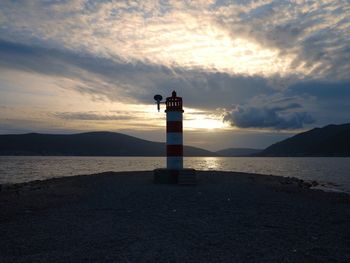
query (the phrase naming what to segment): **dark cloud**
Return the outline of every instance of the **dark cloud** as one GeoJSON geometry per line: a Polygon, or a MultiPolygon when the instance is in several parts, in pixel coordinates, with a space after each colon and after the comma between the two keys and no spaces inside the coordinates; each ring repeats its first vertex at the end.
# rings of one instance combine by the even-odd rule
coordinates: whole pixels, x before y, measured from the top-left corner
{"type": "Polygon", "coordinates": [[[269,1],[258,1],[255,3],[248,3],[246,2],[238,4],[237,1],[231,1],[230,8],[221,8],[225,11],[217,19],[223,27],[231,32],[233,37],[238,35],[250,39],[267,47],[279,49],[279,57],[289,57],[293,58],[288,74],[300,70],[304,73],[306,79],[339,80],[349,79],[349,74],[350,66],[349,62],[350,56],[349,40],[350,12],[348,1],[286,1],[273,0],[269,1]]]}
{"type": "Polygon", "coordinates": [[[308,112],[312,111],[314,117],[317,117],[317,121],[318,125],[323,126],[332,123],[337,124],[346,123],[350,121],[350,114],[349,116],[350,108],[350,81],[333,82],[331,81],[311,81],[294,84],[286,93],[286,96],[298,96],[302,95],[304,98],[308,97],[312,97],[314,105],[310,108],[308,104],[308,112]]]}
{"type": "MultiPolygon", "coordinates": [[[[300,82],[295,84],[290,87],[289,94],[302,94],[302,93],[311,95],[316,97],[319,99],[326,99],[330,100],[337,99],[341,99],[350,97],[350,81],[340,81],[336,82],[332,81],[309,81],[307,82],[300,82]]],[[[350,106],[350,101],[348,101],[348,102],[350,106]]]]}
{"type": "Polygon", "coordinates": [[[235,109],[230,112],[227,112],[224,117],[224,121],[229,122],[233,126],[244,128],[261,128],[284,129],[296,129],[303,128],[305,124],[309,124],[314,122],[313,118],[309,114],[305,112],[301,112],[289,111],[291,110],[298,109],[302,106],[296,103],[292,103],[283,107],[264,107],[260,108],[247,106],[242,106],[238,105],[235,109]]]}
{"type": "MultiPolygon", "coordinates": [[[[102,96],[112,101],[132,100],[148,104],[153,102],[153,95],[159,93],[165,96],[170,95],[173,90],[177,90],[179,95],[186,97],[186,106],[207,109],[221,108],[244,102],[251,98],[251,94],[263,93],[270,94],[275,91],[268,86],[268,81],[262,77],[234,76],[224,73],[195,70],[186,70],[179,68],[170,68],[163,66],[157,66],[140,62],[130,63],[121,60],[117,61],[85,54],[81,54],[66,50],[49,49],[37,46],[31,46],[8,42],[0,40],[0,67],[10,69],[38,73],[55,77],[62,77],[77,80],[77,84],[72,88],[82,93],[97,97],[102,96]]],[[[61,88],[67,88],[62,83],[61,88]]]]}

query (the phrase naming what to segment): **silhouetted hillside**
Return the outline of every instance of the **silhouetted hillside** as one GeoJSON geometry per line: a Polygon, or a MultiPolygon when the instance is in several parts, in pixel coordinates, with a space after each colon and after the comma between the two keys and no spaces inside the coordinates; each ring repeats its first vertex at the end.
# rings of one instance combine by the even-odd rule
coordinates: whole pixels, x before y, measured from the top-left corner
{"type": "Polygon", "coordinates": [[[333,125],[329,125],[322,128],[315,128],[306,132],[301,133],[280,142],[274,144],[262,151],[258,156],[350,156],[350,122],[349,124],[333,125]]]}
{"type": "Polygon", "coordinates": [[[228,148],[216,152],[219,156],[230,157],[245,157],[253,155],[258,153],[262,151],[261,149],[242,148],[228,148]]]}
{"type": "MultiPolygon", "coordinates": [[[[106,132],[89,132],[69,135],[56,135],[32,133],[19,135],[0,135],[0,155],[40,155],[95,156],[165,156],[165,143],[153,142],[118,133],[106,132]]],[[[215,156],[216,154],[206,150],[189,146],[184,146],[184,156],[215,156]]]]}

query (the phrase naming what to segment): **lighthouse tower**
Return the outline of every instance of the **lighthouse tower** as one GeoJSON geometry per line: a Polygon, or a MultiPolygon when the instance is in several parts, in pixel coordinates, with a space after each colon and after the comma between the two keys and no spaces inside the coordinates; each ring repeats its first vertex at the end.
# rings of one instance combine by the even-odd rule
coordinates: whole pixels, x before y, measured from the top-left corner
{"type": "MultiPolygon", "coordinates": [[[[166,168],[156,169],[154,171],[154,181],[157,183],[167,183],[192,184],[196,184],[196,174],[194,169],[183,169],[183,112],[184,114],[183,105],[182,97],[178,97],[174,90],[171,97],[167,97],[165,101],[166,109],[166,160],[167,166],[166,168]]],[[[158,111],[160,110],[160,103],[164,103],[161,95],[155,95],[154,98],[156,100],[158,111]]]]}
{"type": "Polygon", "coordinates": [[[182,98],[177,96],[176,92],[174,90],[171,97],[167,97],[165,102],[166,106],[166,141],[167,165],[167,169],[180,171],[183,167],[183,117],[182,98]]]}

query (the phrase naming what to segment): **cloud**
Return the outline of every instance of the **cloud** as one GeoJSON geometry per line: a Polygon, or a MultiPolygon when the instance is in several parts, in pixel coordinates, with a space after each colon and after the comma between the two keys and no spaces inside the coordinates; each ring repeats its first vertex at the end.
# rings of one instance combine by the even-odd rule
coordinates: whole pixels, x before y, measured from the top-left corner
{"type": "Polygon", "coordinates": [[[247,38],[257,41],[263,45],[271,48],[276,47],[279,51],[279,56],[284,57],[289,57],[293,59],[288,68],[289,73],[296,73],[300,70],[305,77],[316,79],[348,79],[347,74],[349,67],[348,59],[350,55],[349,48],[349,40],[350,15],[349,2],[344,0],[335,1],[327,0],[321,0],[319,1],[260,1],[260,5],[256,6],[243,5],[246,7],[240,11],[239,15],[234,15],[237,11],[233,10],[240,4],[235,3],[229,6],[222,7],[224,11],[219,19],[223,26],[230,28],[232,33],[238,30],[247,38]]]}
{"type": "Polygon", "coordinates": [[[267,81],[261,77],[233,76],[229,74],[216,72],[207,72],[199,70],[184,70],[180,68],[167,68],[144,63],[127,63],[106,58],[97,58],[87,53],[83,56],[67,50],[59,50],[36,47],[8,42],[0,41],[0,68],[24,71],[37,74],[48,75],[57,79],[57,85],[64,89],[72,89],[95,98],[116,101],[152,103],[154,94],[160,93],[166,96],[174,89],[182,96],[186,98],[186,106],[191,107],[208,108],[227,107],[233,103],[238,103],[251,97],[251,93],[270,93],[274,92],[268,85],[267,81]]]}
{"type": "MultiPolygon", "coordinates": [[[[62,113],[58,113],[54,114],[56,117],[67,120],[85,120],[90,121],[88,120],[99,121],[99,120],[106,121],[125,120],[129,120],[131,116],[126,114],[122,115],[119,114],[115,115],[110,115],[100,114],[92,112],[60,112],[62,113]]],[[[135,119],[135,116],[132,117],[135,119]]]]}
{"type": "Polygon", "coordinates": [[[262,108],[254,107],[237,105],[232,111],[228,112],[224,115],[224,121],[229,123],[233,126],[241,128],[261,128],[284,129],[296,129],[303,128],[305,124],[309,124],[314,122],[314,120],[308,113],[304,112],[290,112],[290,110],[299,109],[301,108],[301,105],[296,103],[292,103],[282,107],[260,107],[262,108]]]}
{"type": "MultiPolygon", "coordinates": [[[[76,91],[86,96],[86,100],[103,100],[115,103],[153,104],[153,95],[159,93],[166,96],[174,89],[183,97],[186,106],[214,113],[216,108],[228,108],[232,105],[240,105],[227,112],[227,120],[239,127],[258,127],[278,129],[293,129],[311,124],[311,116],[326,123],[341,115],[342,122],[347,120],[346,112],[350,109],[348,92],[342,87],[344,95],[330,100],[334,95],[321,95],[337,93],[339,83],[349,83],[350,62],[350,11],[348,1],[281,1],[275,0],[241,1],[101,1],[78,0],[69,1],[0,1],[0,89],[2,101],[8,100],[9,87],[17,86],[16,90],[25,89],[30,93],[30,88],[17,81],[19,70],[34,75],[36,80],[43,78],[41,90],[59,88],[76,91]],[[13,72],[13,85],[5,85],[11,82],[8,72],[13,72]],[[311,83],[312,88],[299,88],[304,83],[311,83]],[[332,83],[325,88],[321,84],[326,82],[332,83]],[[46,87],[48,82],[54,83],[46,87]]],[[[77,115],[60,115],[61,119],[78,119],[107,121],[111,118],[125,118],[75,109],[77,115]]],[[[47,109],[52,112],[59,109],[47,109]]],[[[16,95],[12,94],[13,102],[16,95]]]]}
{"type": "Polygon", "coordinates": [[[311,81],[309,82],[305,82],[297,83],[288,90],[287,95],[292,97],[296,96],[306,98],[312,98],[312,101],[308,100],[300,103],[308,106],[308,112],[312,111],[319,124],[324,125],[331,123],[338,124],[350,122],[349,116],[350,106],[350,81],[339,82],[327,81],[311,81]]]}
{"type": "Polygon", "coordinates": [[[98,3],[86,0],[64,1],[46,1],[34,0],[30,2],[4,1],[0,4],[0,17],[1,21],[0,34],[3,40],[19,43],[26,43],[58,49],[70,50],[80,54],[88,54],[113,60],[136,63],[140,62],[144,63],[184,69],[226,73],[231,75],[260,76],[269,78],[295,76],[300,79],[309,78],[326,79],[348,79],[350,49],[349,44],[350,9],[346,0],[331,1],[327,0],[313,1],[282,1],[276,0],[260,1],[204,1],[180,3],[176,1],[102,1],[98,3]]]}

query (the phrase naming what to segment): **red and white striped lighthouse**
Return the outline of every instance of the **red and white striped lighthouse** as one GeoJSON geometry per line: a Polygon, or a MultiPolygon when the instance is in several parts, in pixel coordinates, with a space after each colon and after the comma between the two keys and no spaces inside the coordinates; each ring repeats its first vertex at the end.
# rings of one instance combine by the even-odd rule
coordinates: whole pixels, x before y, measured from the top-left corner
{"type": "MultiPolygon", "coordinates": [[[[154,183],[168,183],[172,184],[176,183],[186,185],[191,185],[196,184],[196,171],[193,169],[183,169],[183,107],[182,98],[177,96],[176,92],[174,90],[171,97],[167,97],[165,102],[166,106],[166,140],[167,168],[159,168],[154,170],[154,183]]],[[[163,103],[161,95],[158,94],[153,97],[157,104],[158,112],[160,109],[160,103],[163,103]]]]}
{"type": "Polygon", "coordinates": [[[176,92],[174,90],[171,97],[166,97],[166,111],[165,109],[166,115],[166,140],[167,146],[166,144],[167,162],[167,169],[172,170],[179,170],[183,169],[183,113],[182,98],[177,96],[176,92]]]}

